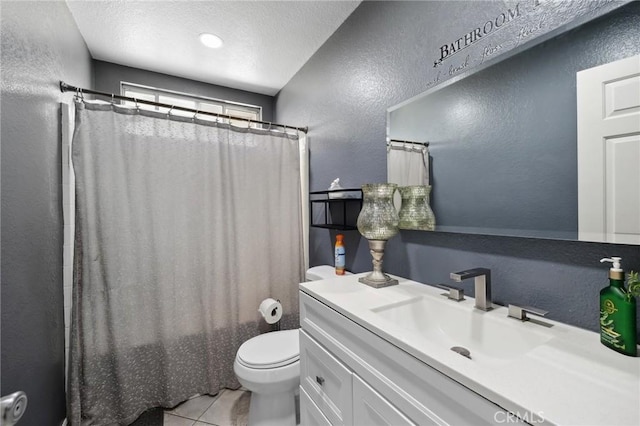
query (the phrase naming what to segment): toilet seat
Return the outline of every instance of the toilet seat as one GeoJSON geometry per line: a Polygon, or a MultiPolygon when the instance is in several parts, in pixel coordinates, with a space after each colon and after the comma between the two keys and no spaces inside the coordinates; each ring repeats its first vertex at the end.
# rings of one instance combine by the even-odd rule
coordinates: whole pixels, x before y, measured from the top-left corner
{"type": "Polygon", "coordinates": [[[299,361],[299,330],[294,330],[278,331],[266,333],[252,338],[242,344],[238,350],[236,360],[245,367],[256,369],[271,369],[286,366],[295,362],[299,361]]]}

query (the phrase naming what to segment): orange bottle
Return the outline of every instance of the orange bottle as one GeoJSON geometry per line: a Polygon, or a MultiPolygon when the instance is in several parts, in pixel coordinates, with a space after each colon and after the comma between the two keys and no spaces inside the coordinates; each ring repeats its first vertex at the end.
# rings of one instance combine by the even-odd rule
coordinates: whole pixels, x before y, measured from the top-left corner
{"type": "Polygon", "coordinates": [[[345,248],[343,242],[343,234],[336,234],[335,252],[334,250],[335,256],[335,273],[338,275],[345,275],[345,265],[346,261],[345,256],[345,248]]]}

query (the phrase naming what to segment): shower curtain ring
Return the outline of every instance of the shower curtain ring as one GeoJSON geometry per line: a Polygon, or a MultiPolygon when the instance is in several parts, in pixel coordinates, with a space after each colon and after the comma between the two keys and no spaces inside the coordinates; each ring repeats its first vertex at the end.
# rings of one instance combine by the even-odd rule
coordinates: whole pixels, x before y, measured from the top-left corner
{"type": "Polygon", "coordinates": [[[171,105],[171,106],[168,111],[167,114],[167,118],[170,118],[171,113],[172,109],[173,111],[174,105],[171,105]]]}
{"type": "Polygon", "coordinates": [[[196,121],[194,120],[196,119],[199,112],[199,108],[198,110],[197,108],[192,118],[192,121],[196,121]]]}

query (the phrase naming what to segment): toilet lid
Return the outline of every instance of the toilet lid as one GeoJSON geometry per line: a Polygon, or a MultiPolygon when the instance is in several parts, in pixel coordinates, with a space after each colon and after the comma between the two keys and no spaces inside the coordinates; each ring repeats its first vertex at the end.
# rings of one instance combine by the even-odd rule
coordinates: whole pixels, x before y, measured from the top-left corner
{"type": "Polygon", "coordinates": [[[266,333],[252,338],[242,344],[239,349],[237,354],[237,358],[239,362],[247,367],[261,369],[280,367],[293,363],[299,359],[299,330],[294,330],[278,331],[266,333]]]}

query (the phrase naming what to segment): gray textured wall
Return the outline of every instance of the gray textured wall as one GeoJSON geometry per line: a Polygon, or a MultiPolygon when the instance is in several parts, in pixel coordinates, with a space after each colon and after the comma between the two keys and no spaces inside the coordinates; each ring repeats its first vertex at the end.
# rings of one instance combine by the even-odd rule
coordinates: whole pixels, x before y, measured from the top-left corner
{"type": "MultiPolygon", "coordinates": [[[[276,101],[276,118],[281,121],[310,125],[311,190],[325,189],[336,176],[347,188],[365,183],[386,181],[386,109],[421,93],[433,85],[437,71],[432,67],[441,45],[459,37],[504,9],[504,2],[364,2],[280,92],[276,101]]],[[[640,270],[640,247],[632,246],[413,231],[403,231],[389,242],[385,257],[384,269],[390,272],[426,283],[448,282],[449,272],[480,266],[492,268],[494,300],[504,303],[522,303],[548,310],[550,318],[592,330],[598,330],[599,291],[607,282],[607,269],[598,263],[602,256],[622,255],[628,269],[640,270]]],[[[370,270],[371,266],[366,240],[355,231],[346,232],[347,267],[356,272],[370,270]]],[[[331,264],[335,232],[312,227],[310,237],[311,265],[331,264]]],[[[560,23],[573,21],[595,2],[572,2],[574,9],[553,14],[555,22],[545,21],[540,33],[551,30],[560,23]]],[[[489,40],[468,49],[477,58],[489,40]]],[[[570,2],[542,2],[553,7],[562,7],[570,2]]],[[[472,284],[465,284],[469,293],[473,294],[472,284]]],[[[522,1],[522,5],[535,3],[522,1]]]]}
{"type": "Polygon", "coordinates": [[[95,90],[119,94],[121,81],[138,84],[202,96],[261,106],[263,121],[272,121],[274,97],[236,89],[200,82],[193,80],[120,65],[107,62],[94,60],[94,72],[95,90]]]}
{"type": "Polygon", "coordinates": [[[389,119],[390,137],[397,139],[430,142],[432,184],[431,205],[438,220],[438,226],[481,227],[484,234],[538,237],[541,233],[564,239],[577,239],[578,219],[576,73],[582,70],[640,54],[640,2],[636,2],[587,23],[578,28],[533,47],[455,83],[444,87],[391,112],[389,119]]]}
{"type": "Polygon", "coordinates": [[[2,200],[1,225],[2,237],[1,344],[1,395],[20,390],[26,391],[29,399],[27,412],[20,422],[21,426],[59,425],[65,416],[63,295],[62,272],[62,231],[60,101],[71,101],[73,94],[61,94],[58,84],[60,79],[91,87],[91,63],[88,51],[64,2],[19,2],[1,1],[1,157],[2,200]]]}

